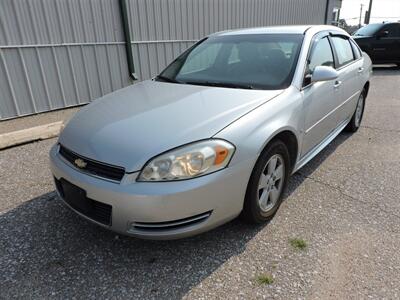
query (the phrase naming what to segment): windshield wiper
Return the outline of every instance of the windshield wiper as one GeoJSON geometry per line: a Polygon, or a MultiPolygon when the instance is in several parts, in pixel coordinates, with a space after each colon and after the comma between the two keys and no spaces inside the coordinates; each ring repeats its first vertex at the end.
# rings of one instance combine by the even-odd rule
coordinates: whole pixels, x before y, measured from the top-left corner
{"type": "Polygon", "coordinates": [[[246,84],[236,83],[222,82],[202,81],[186,81],[181,83],[189,84],[206,86],[221,87],[233,88],[246,89],[253,89],[253,86],[246,84]]]}
{"type": "Polygon", "coordinates": [[[158,80],[160,80],[173,83],[181,83],[171,78],[161,75],[157,75],[155,79],[158,80]]]}

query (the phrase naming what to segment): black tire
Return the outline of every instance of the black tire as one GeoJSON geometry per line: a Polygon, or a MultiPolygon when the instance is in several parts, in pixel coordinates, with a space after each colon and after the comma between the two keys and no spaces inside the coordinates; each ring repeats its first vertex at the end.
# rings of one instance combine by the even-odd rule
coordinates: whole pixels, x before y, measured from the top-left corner
{"type": "Polygon", "coordinates": [[[362,119],[364,112],[366,97],[366,93],[365,88],[361,93],[358,100],[356,108],[350,121],[346,127],[345,130],[349,132],[356,132],[359,128],[361,124],[362,119]],[[358,105],[360,104],[360,101],[364,101],[363,102],[361,110],[361,116],[357,116],[358,105]],[[359,118],[359,119],[357,122],[358,117],[359,118]]]}
{"type": "Polygon", "coordinates": [[[247,222],[252,223],[262,223],[266,222],[272,218],[278,209],[282,201],[282,197],[285,192],[291,171],[289,153],[286,145],[280,140],[274,140],[263,151],[257,161],[253,170],[247,187],[243,210],[240,217],[247,222]],[[259,201],[260,196],[259,183],[262,173],[267,172],[268,164],[272,157],[277,157],[277,156],[281,158],[284,165],[282,173],[284,174],[282,182],[282,187],[277,202],[267,211],[262,211],[259,201]]]}

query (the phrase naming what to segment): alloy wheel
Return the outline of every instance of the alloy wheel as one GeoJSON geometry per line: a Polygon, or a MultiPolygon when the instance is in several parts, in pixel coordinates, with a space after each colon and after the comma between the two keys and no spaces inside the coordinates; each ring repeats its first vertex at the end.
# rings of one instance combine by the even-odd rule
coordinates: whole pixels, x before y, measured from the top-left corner
{"type": "Polygon", "coordinates": [[[363,112],[364,102],[364,98],[363,94],[361,94],[357,104],[355,118],[355,123],[356,127],[359,127],[361,122],[363,112]]]}
{"type": "Polygon", "coordinates": [[[258,202],[260,207],[263,212],[267,212],[273,208],[279,200],[282,190],[285,177],[285,165],[283,157],[279,154],[275,154],[270,158],[265,166],[263,171],[261,174],[258,185],[258,202]]]}

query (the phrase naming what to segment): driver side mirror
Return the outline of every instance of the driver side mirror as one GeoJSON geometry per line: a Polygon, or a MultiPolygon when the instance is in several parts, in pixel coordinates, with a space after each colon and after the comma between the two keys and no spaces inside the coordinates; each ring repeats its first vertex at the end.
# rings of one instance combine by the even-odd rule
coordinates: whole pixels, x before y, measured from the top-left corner
{"type": "Polygon", "coordinates": [[[334,68],[327,66],[316,66],[313,72],[311,77],[311,81],[312,83],[315,82],[327,81],[332,80],[338,78],[338,73],[334,68]]]}
{"type": "Polygon", "coordinates": [[[376,36],[377,38],[378,39],[386,37],[390,34],[389,33],[387,30],[382,31],[378,32],[376,36]]]}

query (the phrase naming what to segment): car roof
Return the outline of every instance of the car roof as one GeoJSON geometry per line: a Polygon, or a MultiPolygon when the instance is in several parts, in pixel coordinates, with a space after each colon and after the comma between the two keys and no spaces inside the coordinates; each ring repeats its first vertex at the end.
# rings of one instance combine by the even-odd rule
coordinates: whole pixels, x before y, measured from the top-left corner
{"type": "Polygon", "coordinates": [[[400,21],[382,21],[384,22],[371,23],[367,25],[376,24],[386,25],[389,24],[400,24],[400,21]]]}
{"type": "Polygon", "coordinates": [[[277,26],[263,27],[247,28],[230,30],[218,32],[211,35],[212,36],[238,35],[245,34],[303,34],[307,31],[310,30],[315,33],[320,31],[329,30],[333,30],[335,31],[342,30],[337,27],[326,25],[291,25],[289,26],[277,26]]]}

